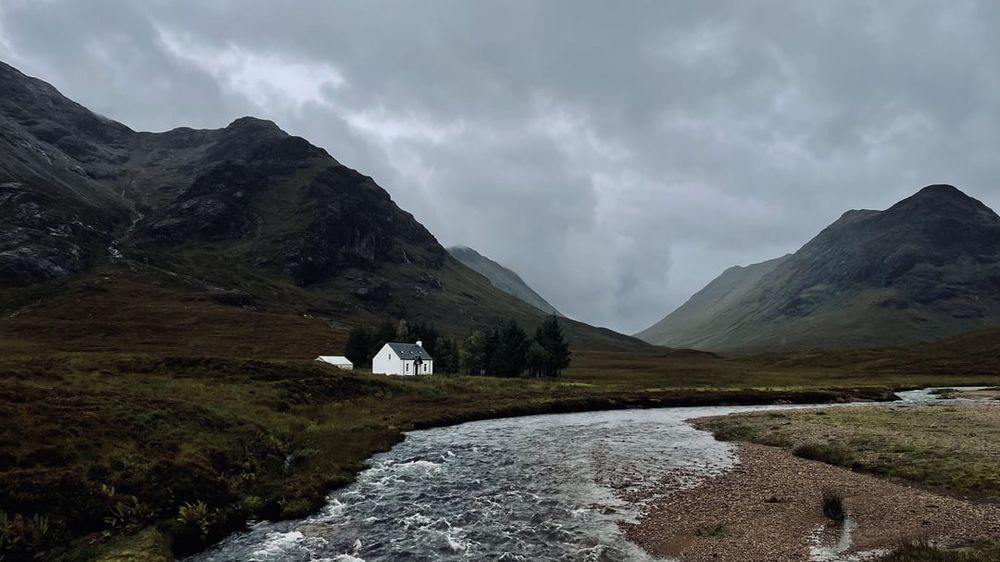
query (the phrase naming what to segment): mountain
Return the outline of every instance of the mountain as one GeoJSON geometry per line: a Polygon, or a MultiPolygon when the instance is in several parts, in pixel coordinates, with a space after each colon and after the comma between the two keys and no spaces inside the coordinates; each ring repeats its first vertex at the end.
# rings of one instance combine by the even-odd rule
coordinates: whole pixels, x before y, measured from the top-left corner
{"type": "Polygon", "coordinates": [[[106,182],[109,167],[125,162],[131,132],[127,127],[102,118],[65,98],[46,83],[25,77],[11,67],[0,64],[0,284],[10,285],[62,278],[82,270],[98,256],[104,254],[112,232],[120,231],[129,223],[131,203],[106,182]]]}
{"type": "MultiPolygon", "coordinates": [[[[287,133],[272,122],[245,116],[217,130],[179,128],[160,133],[139,132],[96,114],[66,98],[48,84],[0,62],[0,287],[0,337],[33,333],[29,326],[62,326],[51,344],[72,350],[76,342],[94,342],[94,333],[122,332],[125,339],[105,345],[163,345],[150,340],[130,341],[136,334],[176,332],[181,347],[205,331],[225,324],[230,342],[252,341],[279,354],[287,348],[280,338],[302,333],[297,319],[310,318],[337,341],[349,327],[395,317],[434,323],[442,332],[456,336],[510,318],[532,328],[545,314],[494,287],[449,254],[411,214],[399,208],[373,179],[339,163],[324,150],[287,133]],[[287,321],[295,330],[268,330],[268,342],[240,331],[264,321],[252,314],[265,315],[271,326],[287,321]],[[164,325],[166,317],[185,322],[187,333],[164,325]],[[227,307],[242,310],[245,324],[235,321],[227,307]]],[[[578,347],[632,348],[646,345],[625,335],[566,320],[568,339],[578,347]]]]}
{"type": "Polygon", "coordinates": [[[1000,216],[983,204],[950,185],[931,185],[884,211],[856,210],[848,212],[793,254],[761,263],[727,270],[667,317],[636,336],[654,344],[718,351],[742,352],[786,349],[885,346],[933,340],[1000,324],[1000,216]]]}
{"type": "Polygon", "coordinates": [[[488,258],[471,248],[463,246],[455,246],[447,249],[450,255],[468,267],[487,278],[493,286],[546,313],[564,316],[536,292],[515,272],[488,258]]]}

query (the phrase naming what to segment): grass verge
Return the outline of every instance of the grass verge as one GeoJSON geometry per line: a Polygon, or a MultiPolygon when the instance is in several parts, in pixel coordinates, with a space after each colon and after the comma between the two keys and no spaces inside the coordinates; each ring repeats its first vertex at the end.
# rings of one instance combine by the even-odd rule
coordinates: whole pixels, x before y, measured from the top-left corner
{"type": "Polygon", "coordinates": [[[943,550],[923,545],[908,545],[881,559],[881,562],[995,562],[1000,559],[1000,543],[983,543],[959,550],[943,550]]]}

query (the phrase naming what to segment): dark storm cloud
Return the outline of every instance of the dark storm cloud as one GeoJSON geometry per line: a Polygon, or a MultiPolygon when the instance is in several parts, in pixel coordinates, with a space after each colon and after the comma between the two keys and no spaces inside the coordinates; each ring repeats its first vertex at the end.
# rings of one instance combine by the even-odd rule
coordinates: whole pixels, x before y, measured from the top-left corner
{"type": "Polygon", "coordinates": [[[993,2],[750,2],[739,0],[692,2],[370,2],[173,2],[0,0],[0,56],[47,80],[83,104],[136,128],[161,130],[181,125],[218,127],[245,113],[266,117],[328,149],[339,160],[372,175],[446,244],[466,244],[513,268],[559,309],[588,322],[633,332],[655,321],[728,266],[758,261],[792,251],[850,207],[883,208],[927,183],[952,182],[994,207],[1000,200],[996,183],[1000,137],[999,16],[993,2]]]}

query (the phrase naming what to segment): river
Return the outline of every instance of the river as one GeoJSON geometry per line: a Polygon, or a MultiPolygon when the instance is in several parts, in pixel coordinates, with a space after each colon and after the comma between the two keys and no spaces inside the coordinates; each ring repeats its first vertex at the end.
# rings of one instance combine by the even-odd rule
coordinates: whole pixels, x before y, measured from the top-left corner
{"type": "MultiPolygon", "coordinates": [[[[370,459],[370,468],[360,473],[355,483],[331,494],[325,509],[303,520],[256,523],[206,552],[187,559],[191,562],[267,561],[364,562],[387,561],[647,561],[652,559],[625,539],[617,521],[634,519],[659,485],[667,482],[673,489],[694,486],[706,478],[729,469],[737,461],[733,444],[721,442],[683,422],[689,418],[737,412],[805,406],[739,406],[648,409],[533,416],[466,423],[456,426],[409,432],[404,442],[370,459]]],[[[927,390],[901,393],[904,403],[919,403],[935,399],[927,390]]]]}

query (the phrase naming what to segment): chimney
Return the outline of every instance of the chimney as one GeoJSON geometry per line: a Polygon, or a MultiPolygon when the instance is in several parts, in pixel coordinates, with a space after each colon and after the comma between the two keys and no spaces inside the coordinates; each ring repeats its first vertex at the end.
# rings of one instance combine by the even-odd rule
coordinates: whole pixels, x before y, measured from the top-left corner
{"type": "Polygon", "coordinates": [[[416,343],[416,345],[422,347],[422,342],[421,340],[417,340],[416,343]]]}

